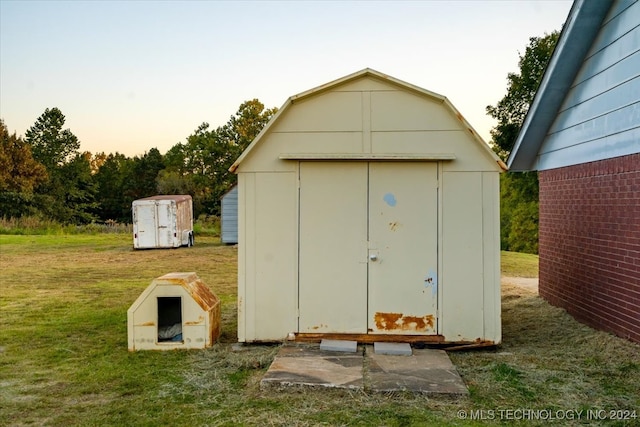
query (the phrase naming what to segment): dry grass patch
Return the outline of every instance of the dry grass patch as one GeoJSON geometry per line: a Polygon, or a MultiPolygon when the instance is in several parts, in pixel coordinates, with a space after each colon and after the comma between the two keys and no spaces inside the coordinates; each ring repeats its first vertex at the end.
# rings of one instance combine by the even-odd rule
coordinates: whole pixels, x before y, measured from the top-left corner
{"type": "Polygon", "coordinates": [[[640,349],[638,345],[604,332],[597,331],[579,323],[563,310],[549,305],[533,292],[507,283],[502,290],[503,343],[496,351],[482,352],[452,353],[451,357],[470,388],[472,398],[477,408],[516,407],[562,410],[615,409],[640,410],[640,349]]]}
{"type": "MultiPolygon", "coordinates": [[[[295,390],[280,392],[259,390],[259,382],[279,347],[255,344],[240,352],[231,351],[236,338],[236,248],[221,245],[213,238],[196,238],[196,247],[171,250],[133,251],[130,235],[0,236],[0,266],[3,274],[0,302],[0,425],[170,425],[174,426],[257,425],[309,426],[324,425],[400,426],[409,425],[481,425],[476,421],[458,419],[458,411],[529,408],[576,410],[583,408],[640,409],[640,346],[581,325],[561,310],[548,305],[533,293],[507,284],[503,289],[503,320],[504,344],[494,350],[450,354],[471,391],[471,397],[461,400],[434,399],[402,393],[378,394],[333,390],[295,390]],[[202,351],[127,352],[126,310],[153,279],[171,271],[195,271],[222,300],[222,339],[213,348],[202,351]]],[[[538,258],[525,257],[529,266],[538,258]]]]}

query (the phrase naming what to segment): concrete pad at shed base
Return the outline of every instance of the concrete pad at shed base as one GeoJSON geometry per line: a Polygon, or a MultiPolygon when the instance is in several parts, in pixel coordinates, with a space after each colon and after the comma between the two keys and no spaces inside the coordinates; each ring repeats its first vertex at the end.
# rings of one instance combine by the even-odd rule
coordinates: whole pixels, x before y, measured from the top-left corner
{"type": "Polygon", "coordinates": [[[362,353],[340,353],[320,350],[317,345],[313,346],[288,346],[284,345],[279,351],[260,384],[261,388],[285,387],[297,386],[320,387],[344,389],[363,389],[363,358],[362,353]]]}
{"type": "Polygon", "coordinates": [[[415,349],[411,357],[379,354],[372,352],[367,352],[368,365],[367,370],[368,377],[366,381],[369,388],[373,391],[383,392],[396,391],[406,391],[430,395],[438,395],[461,396],[468,395],[468,390],[445,351],[430,349],[415,349]]]}
{"type": "Polygon", "coordinates": [[[399,355],[408,356],[412,355],[412,351],[410,343],[403,343],[381,342],[374,342],[374,354],[399,355]]]}
{"type": "Polygon", "coordinates": [[[375,392],[404,391],[434,396],[440,395],[449,397],[464,396],[468,395],[468,390],[444,350],[414,349],[411,356],[375,354],[371,345],[358,347],[357,353],[341,353],[320,350],[317,344],[296,344],[284,344],[260,383],[262,388],[280,388],[300,386],[358,390],[362,389],[375,392]]]}

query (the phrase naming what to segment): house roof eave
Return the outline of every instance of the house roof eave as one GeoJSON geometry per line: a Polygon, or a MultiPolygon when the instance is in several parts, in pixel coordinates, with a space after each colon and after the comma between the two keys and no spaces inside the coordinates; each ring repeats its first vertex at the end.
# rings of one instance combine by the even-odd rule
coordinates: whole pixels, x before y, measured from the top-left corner
{"type": "Polygon", "coordinates": [[[507,163],[510,170],[519,171],[536,170],[538,152],[553,122],[562,103],[566,97],[582,64],[598,33],[604,18],[612,5],[613,0],[576,0],[572,6],[552,56],[509,157],[507,163]]]}

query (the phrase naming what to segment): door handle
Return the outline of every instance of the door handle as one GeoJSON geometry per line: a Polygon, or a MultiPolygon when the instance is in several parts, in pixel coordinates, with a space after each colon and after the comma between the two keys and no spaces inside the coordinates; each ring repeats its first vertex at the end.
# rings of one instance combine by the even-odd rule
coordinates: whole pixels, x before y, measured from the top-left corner
{"type": "Polygon", "coordinates": [[[370,257],[370,260],[374,262],[378,260],[378,258],[377,254],[370,254],[369,259],[370,257]]]}

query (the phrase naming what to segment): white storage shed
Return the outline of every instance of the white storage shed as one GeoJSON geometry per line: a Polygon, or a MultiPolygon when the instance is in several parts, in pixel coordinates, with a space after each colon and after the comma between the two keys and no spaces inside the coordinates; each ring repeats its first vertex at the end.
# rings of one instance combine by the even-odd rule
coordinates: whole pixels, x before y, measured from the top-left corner
{"type": "Polygon", "coordinates": [[[238,337],[241,342],[276,341],[293,334],[300,340],[328,337],[373,341],[416,341],[450,343],[496,344],[501,341],[499,245],[499,173],[507,168],[445,97],[369,69],[364,70],[291,97],[231,167],[238,175],[239,242],[238,293],[238,337]]]}

